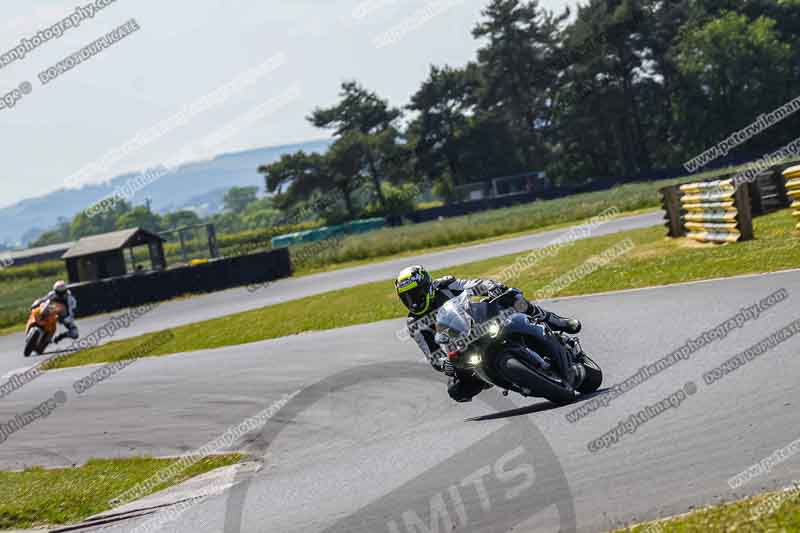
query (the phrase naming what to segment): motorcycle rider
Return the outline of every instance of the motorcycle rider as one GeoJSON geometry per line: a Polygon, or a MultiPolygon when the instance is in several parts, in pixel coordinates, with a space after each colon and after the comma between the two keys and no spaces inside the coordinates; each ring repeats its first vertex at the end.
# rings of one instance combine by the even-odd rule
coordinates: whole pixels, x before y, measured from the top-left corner
{"type": "MultiPolygon", "coordinates": [[[[460,295],[463,291],[468,290],[475,296],[486,296],[506,292],[508,288],[493,280],[476,279],[464,280],[449,276],[433,280],[430,275],[421,265],[406,267],[398,275],[395,281],[395,287],[399,298],[409,311],[407,325],[409,333],[415,340],[433,367],[449,376],[448,392],[451,398],[458,402],[467,402],[482,391],[492,387],[469,372],[456,369],[447,357],[433,357],[439,348],[434,340],[436,311],[449,300],[460,295]]],[[[581,328],[580,322],[575,319],[562,317],[547,311],[525,299],[521,291],[515,291],[513,307],[520,312],[547,323],[552,329],[570,334],[577,334],[581,328]]],[[[564,376],[561,360],[555,362],[558,371],[564,376]]]]}
{"type": "Polygon", "coordinates": [[[66,327],[68,331],[58,335],[51,341],[55,344],[68,337],[74,340],[78,339],[79,335],[74,313],[77,306],[77,302],[75,298],[68,289],[66,284],[62,279],[55,282],[52,291],[45,296],[33,302],[31,309],[34,309],[46,301],[48,305],[53,302],[62,304],[66,310],[66,315],[59,317],[59,322],[66,327]]]}

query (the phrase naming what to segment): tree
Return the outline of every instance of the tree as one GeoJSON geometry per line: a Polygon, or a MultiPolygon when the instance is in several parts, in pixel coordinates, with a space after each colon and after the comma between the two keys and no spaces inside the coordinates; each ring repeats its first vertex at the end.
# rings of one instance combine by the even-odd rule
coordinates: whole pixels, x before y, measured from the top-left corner
{"type": "Polygon", "coordinates": [[[258,210],[260,211],[248,212],[242,217],[242,221],[245,229],[254,230],[254,229],[265,228],[275,225],[276,221],[280,220],[280,211],[276,210],[258,210]]]}
{"type": "Polygon", "coordinates": [[[538,0],[492,0],[482,13],[485,19],[478,23],[473,30],[473,37],[489,41],[478,50],[478,62],[484,81],[484,87],[481,105],[483,111],[497,116],[509,125],[517,139],[516,145],[520,150],[526,165],[530,168],[543,168],[546,158],[543,147],[545,136],[551,124],[551,104],[554,98],[553,87],[557,72],[555,51],[560,27],[570,13],[565,12],[558,16],[539,8],[538,0]]]}
{"type": "Polygon", "coordinates": [[[492,113],[480,113],[470,119],[470,124],[459,144],[459,150],[462,163],[462,172],[454,177],[456,185],[479,181],[489,181],[493,178],[523,172],[531,169],[526,158],[526,146],[522,143],[508,123],[492,113]]]}
{"type": "MultiPolygon", "coordinates": [[[[318,184],[323,191],[332,189],[339,193],[344,203],[347,214],[351,219],[356,218],[358,213],[352,196],[364,183],[364,167],[365,149],[362,137],[358,131],[345,134],[332,145],[324,161],[318,180],[318,184]]],[[[385,200],[380,205],[385,206],[385,200]]]]}
{"type": "Polygon", "coordinates": [[[354,133],[353,135],[363,154],[363,168],[362,172],[368,179],[379,202],[385,210],[388,206],[383,186],[386,181],[395,184],[407,181],[415,181],[413,177],[413,151],[399,130],[392,125],[380,132],[368,135],[361,133],[354,133]]]}
{"type": "Polygon", "coordinates": [[[218,213],[209,218],[209,222],[213,224],[219,233],[237,233],[242,231],[246,228],[239,213],[227,211],[218,213]]]}
{"type": "Polygon", "coordinates": [[[307,119],[318,128],[334,130],[334,135],[341,139],[347,138],[347,150],[353,158],[359,151],[363,160],[363,166],[373,186],[373,190],[382,206],[386,208],[386,200],[383,194],[381,183],[386,177],[383,173],[387,171],[387,161],[396,161],[394,155],[399,134],[393,124],[402,115],[399,109],[390,107],[387,100],[382,99],[375,93],[368,90],[355,81],[347,81],[342,84],[339,103],[329,108],[316,108],[307,119]]]}
{"type": "Polygon", "coordinates": [[[347,81],[342,84],[339,103],[331,107],[314,109],[308,119],[315,127],[334,130],[334,135],[338,137],[357,131],[364,134],[377,133],[391,126],[401,115],[401,110],[389,106],[388,101],[380,98],[376,93],[369,91],[356,81],[347,81]]]}
{"type": "Polygon", "coordinates": [[[182,227],[200,224],[202,221],[195,211],[187,210],[180,210],[175,212],[169,213],[162,217],[162,224],[165,229],[174,229],[182,227]]]}
{"type": "Polygon", "coordinates": [[[395,186],[387,182],[383,183],[384,193],[387,202],[387,206],[382,211],[376,214],[393,217],[400,217],[412,212],[416,206],[416,199],[419,193],[418,187],[412,183],[407,183],[399,186],[395,186]]]}
{"type": "Polygon", "coordinates": [[[478,95],[481,85],[479,69],[473,62],[466,67],[459,69],[432,66],[428,77],[411,99],[408,109],[418,114],[409,126],[409,137],[411,138],[418,171],[431,180],[439,180],[443,175],[460,176],[466,172],[463,162],[463,138],[468,135],[471,126],[470,117],[475,113],[478,95]]]}
{"type": "Polygon", "coordinates": [[[683,91],[681,77],[674,59],[674,47],[682,28],[692,16],[692,0],[643,0],[643,8],[646,14],[644,21],[645,28],[642,32],[643,61],[650,65],[651,71],[647,85],[640,84],[640,98],[645,118],[645,127],[655,141],[648,147],[654,163],[674,167],[680,166],[687,158],[692,157],[684,146],[685,126],[676,121],[675,95],[683,91]]]}
{"type": "Polygon", "coordinates": [[[760,113],[770,111],[784,104],[793,95],[785,90],[785,82],[792,74],[792,46],[782,40],[776,28],[776,21],[763,16],[753,19],[744,14],[726,11],[716,18],[687,26],[682,33],[676,45],[678,70],[686,79],[685,89],[679,97],[680,120],[690,131],[692,148],[699,152],[720,141],[738,129],[754,121],[760,113]]]}
{"type": "Polygon", "coordinates": [[[593,0],[580,8],[575,23],[569,30],[571,37],[588,40],[599,44],[583,55],[583,61],[567,71],[571,96],[563,125],[570,127],[584,147],[593,142],[602,149],[594,157],[608,159],[605,171],[611,174],[633,176],[651,169],[650,148],[646,127],[642,118],[644,113],[650,117],[657,115],[653,109],[645,109],[641,100],[643,90],[653,79],[644,61],[645,51],[646,13],[638,0],[593,0]],[[597,122],[588,132],[594,133],[593,138],[586,138],[585,119],[592,119],[597,122]]]}
{"type": "Polygon", "coordinates": [[[246,229],[255,229],[269,227],[280,218],[281,214],[279,210],[275,208],[273,198],[271,197],[264,197],[250,204],[241,215],[242,220],[246,229]]]}
{"type": "Polygon", "coordinates": [[[131,205],[123,200],[118,200],[111,205],[108,209],[98,213],[93,216],[89,216],[86,211],[80,213],[71,221],[69,233],[72,239],[79,239],[86,236],[111,232],[117,229],[117,220],[122,216],[131,210],[131,205]]]}
{"type": "Polygon", "coordinates": [[[245,210],[247,206],[256,201],[258,188],[254,186],[250,187],[232,187],[224,194],[223,202],[225,210],[232,212],[241,212],[245,210]]]}
{"type": "Polygon", "coordinates": [[[30,245],[31,247],[44,246],[62,243],[70,241],[72,239],[70,231],[70,221],[69,221],[63,217],[59,217],[59,221],[54,229],[44,232],[35,240],[30,245]]]}
{"type": "MultiPolygon", "coordinates": [[[[291,187],[295,186],[295,190],[305,188],[306,182],[314,182],[313,174],[317,172],[321,157],[317,154],[307,154],[301,150],[295,153],[283,155],[278,161],[259,167],[259,172],[265,175],[266,191],[280,195],[288,193],[291,197],[291,187]]],[[[278,207],[282,207],[282,196],[277,196],[274,201],[278,207]]]]}
{"type": "MultiPolygon", "coordinates": [[[[651,174],[653,169],[676,166],[795,97],[794,81],[800,76],[800,0],[586,0],[571,18],[569,9],[557,14],[541,8],[538,0],[489,0],[472,34],[479,41],[476,59],[461,67],[433,66],[406,108],[411,121],[403,128],[401,111],[354,80],[343,83],[337,104],[314,109],[308,119],[313,125],[333,131],[336,141],[330,151],[312,164],[303,156],[272,171],[277,202],[300,203],[335,191],[349,217],[365,207],[373,213],[396,211],[396,199],[409,200],[390,187],[423,180],[447,199],[456,199],[458,185],[504,175],[544,169],[556,183],[582,184],[602,176],[638,176],[651,174]]],[[[759,134],[748,146],[763,151],[783,143],[779,138],[800,127],[799,112],[777,128],[759,134]]]]}
{"type": "Polygon", "coordinates": [[[273,163],[259,167],[259,172],[265,175],[267,191],[276,194],[271,203],[279,209],[289,209],[309,199],[314,192],[324,187],[324,176],[325,158],[319,154],[307,154],[301,150],[295,153],[283,155],[279,160],[273,163]]]}
{"type": "Polygon", "coordinates": [[[150,211],[147,207],[142,206],[138,206],[118,217],[115,230],[120,230],[132,228],[141,228],[156,233],[162,231],[162,222],[160,216],[150,211]]]}

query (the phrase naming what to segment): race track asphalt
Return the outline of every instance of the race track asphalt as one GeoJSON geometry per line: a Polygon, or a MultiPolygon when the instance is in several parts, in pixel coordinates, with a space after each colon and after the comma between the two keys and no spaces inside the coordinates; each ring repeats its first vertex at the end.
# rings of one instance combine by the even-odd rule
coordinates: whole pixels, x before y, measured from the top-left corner
{"type": "MultiPolygon", "coordinates": [[[[446,531],[451,524],[455,531],[603,531],[639,520],[682,513],[694,507],[785,486],[800,476],[800,458],[793,457],[735,491],[728,486],[727,479],[798,438],[797,396],[800,338],[792,337],[711,386],[704,382],[702,374],[800,317],[800,271],[785,272],[550,301],[545,307],[584,320],[583,345],[603,367],[609,387],[781,288],[789,297],[707,345],[577,423],[564,418],[575,406],[556,407],[545,401],[487,391],[469,404],[454,404],[447,396],[443,379],[419,359],[416,346],[402,343],[395,334],[403,321],[393,320],[215,350],[140,360],[79,396],[72,384],[97,368],[74,368],[47,373],[0,401],[0,421],[9,419],[64,391],[65,400],[47,418],[34,421],[0,444],[0,468],[18,468],[29,464],[62,465],[79,463],[93,456],[172,455],[194,450],[291,393],[300,392],[268,420],[262,431],[249,434],[235,446],[264,462],[260,471],[236,477],[234,486],[200,501],[156,531],[191,532],[446,531]],[[608,448],[590,452],[588,443],[615,427],[621,420],[679,390],[695,390],[679,406],[661,413],[608,448]]],[[[143,519],[120,522],[103,530],[129,531],[146,520],[168,516],[169,508],[143,519]]]]}

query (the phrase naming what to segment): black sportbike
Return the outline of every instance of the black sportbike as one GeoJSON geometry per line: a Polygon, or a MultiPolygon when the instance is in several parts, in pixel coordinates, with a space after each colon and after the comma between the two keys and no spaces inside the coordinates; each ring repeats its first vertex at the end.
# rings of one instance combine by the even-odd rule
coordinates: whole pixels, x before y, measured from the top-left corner
{"type": "Polygon", "coordinates": [[[436,342],[456,368],[472,372],[482,380],[503,390],[504,395],[512,390],[524,396],[543,397],[557,404],[565,404],[574,401],[579,394],[586,394],[596,391],[602,384],[602,372],[599,366],[583,351],[577,338],[551,329],[546,323],[534,319],[504,304],[512,301],[518,291],[511,289],[501,294],[475,302],[467,291],[445,303],[436,314],[436,342]],[[559,367],[566,371],[558,372],[559,367]]]}

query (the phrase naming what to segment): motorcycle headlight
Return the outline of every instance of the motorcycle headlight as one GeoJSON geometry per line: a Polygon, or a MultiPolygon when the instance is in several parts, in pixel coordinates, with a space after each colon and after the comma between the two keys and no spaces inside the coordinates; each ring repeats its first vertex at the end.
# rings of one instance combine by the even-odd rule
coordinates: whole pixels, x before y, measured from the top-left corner
{"type": "Polygon", "coordinates": [[[468,359],[468,363],[473,366],[477,366],[478,365],[482,362],[482,358],[480,354],[478,353],[471,353],[468,359]]]}
{"type": "Polygon", "coordinates": [[[492,322],[488,327],[488,332],[491,337],[497,337],[500,331],[500,324],[496,322],[492,322]]]}

